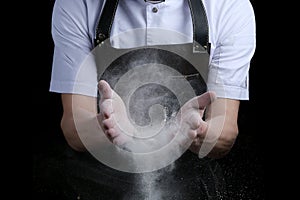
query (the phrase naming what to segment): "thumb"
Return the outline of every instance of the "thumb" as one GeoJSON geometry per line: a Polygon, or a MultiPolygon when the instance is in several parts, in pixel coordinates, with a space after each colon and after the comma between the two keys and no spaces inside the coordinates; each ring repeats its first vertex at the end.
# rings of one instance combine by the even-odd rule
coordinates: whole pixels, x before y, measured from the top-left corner
{"type": "Polygon", "coordinates": [[[104,80],[100,80],[98,84],[98,88],[101,96],[101,99],[107,99],[112,98],[113,91],[112,90],[109,84],[105,81],[104,80]]]}

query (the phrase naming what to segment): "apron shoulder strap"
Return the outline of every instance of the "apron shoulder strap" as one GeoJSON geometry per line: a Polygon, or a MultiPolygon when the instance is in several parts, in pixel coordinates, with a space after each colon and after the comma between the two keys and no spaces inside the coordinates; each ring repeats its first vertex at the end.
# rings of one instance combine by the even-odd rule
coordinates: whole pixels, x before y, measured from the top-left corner
{"type": "Polygon", "coordinates": [[[119,0],[106,0],[97,26],[96,29],[94,42],[94,46],[96,46],[110,37],[111,28],[113,23],[119,0]]]}
{"type": "Polygon", "coordinates": [[[193,36],[193,40],[197,42],[195,43],[194,44],[194,49],[197,50],[199,49],[198,44],[199,44],[205,48],[208,52],[209,53],[210,52],[209,35],[209,29],[207,17],[204,5],[203,6],[202,0],[188,0],[189,5],[191,13],[193,25],[193,32],[194,30],[193,36]]]}

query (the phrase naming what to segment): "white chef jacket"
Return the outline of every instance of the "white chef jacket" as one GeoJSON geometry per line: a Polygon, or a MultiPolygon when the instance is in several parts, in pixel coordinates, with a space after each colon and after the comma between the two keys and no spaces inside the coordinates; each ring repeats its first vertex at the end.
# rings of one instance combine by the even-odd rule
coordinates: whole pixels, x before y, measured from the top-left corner
{"type": "MultiPolygon", "coordinates": [[[[209,68],[207,84],[209,90],[215,91],[218,97],[222,97],[241,100],[249,100],[249,83],[248,79],[250,62],[254,54],[256,45],[256,35],[255,18],[253,8],[249,0],[203,0],[207,16],[209,28],[209,40],[211,47],[208,69],[209,68]]],[[[52,24],[52,35],[55,47],[54,50],[52,72],[50,84],[50,91],[60,93],[77,93],[90,96],[97,96],[97,80],[96,75],[85,82],[81,82],[76,79],[80,66],[85,59],[90,53],[94,47],[93,41],[95,37],[95,31],[103,5],[104,0],[56,0],[53,11],[52,24]],[[73,90],[76,85],[76,91],[73,90]]],[[[185,42],[192,42],[193,38],[193,28],[191,15],[187,0],[166,0],[162,3],[156,4],[147,3],[143,0],[120,0],[111,30],[111,37],[129,30],[140,29],[144,30],[144,36],[140,42],[149,45],[155,44],[155,40],[151,37],[151,29],[158,28],[183,34],[187,38],[185,42]]],[[[116,41],[111,44],[120,45],[120,41],[116,41]]]]}

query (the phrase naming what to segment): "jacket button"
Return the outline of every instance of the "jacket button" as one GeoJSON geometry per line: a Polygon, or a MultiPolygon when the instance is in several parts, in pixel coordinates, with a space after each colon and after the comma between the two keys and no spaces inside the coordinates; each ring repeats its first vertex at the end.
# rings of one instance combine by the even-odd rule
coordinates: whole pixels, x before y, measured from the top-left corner
{"type": "Polygon", "coordinates": [[[158,11],[159,10],[155,7],[153,7],[152,10],[153,13],[157,13],[158,11]]]}

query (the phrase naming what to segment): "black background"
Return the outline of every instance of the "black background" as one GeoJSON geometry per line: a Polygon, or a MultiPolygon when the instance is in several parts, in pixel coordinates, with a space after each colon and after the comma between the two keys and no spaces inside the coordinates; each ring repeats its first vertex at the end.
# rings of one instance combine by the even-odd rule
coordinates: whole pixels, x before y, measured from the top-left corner
{"type": "MultiPolygon", "coordinates": [[[[264,182],[265,176],[265,158],[263,146],[265,141],[263,137],[264,133],[259,127],[259,122],[263,121],[263,116],[259,115],[260,91],[259,87],[262,83],[260,66],[262,65],[258,57],[261,51],[260,34],[260,29],[257,28],[257,48],[250,67],[250,100],[241,102],[239,117],[239,125],[240,133],[236,142],[231,152],[224,158],[220,160],[220,164],[222,165],[229,192],[233,199],[242,200],[259,200],[266,199],[264,182]]],[[[38,59],[34,63],[34,70],[37,75],[34,84],[31,88],[31,100],[35,113],[35,125],[32,137],[33,163],[33,180],[35,180],[38,169],[36,165],[40,158],[46,156],[49,149],[59,144],[66,143],[60,130],[60,122],[62,110],[59,94],[49,93],[49,88],[53,51],[53,43],[51,35],[51,17],[54,0],[48,1],[38,1],[39,10],[38,17],[44,22],[39,24],[38,31],[35,38],[38,41],[36,46],[38,59]]],[[[257,1],[251,0],[255,12],[257,25],[259,28],[260,20],[260,16],[258,10],[257,1]]],[[[33,194],[35,191],[33,186],[33,188],[33,194]]]]}

